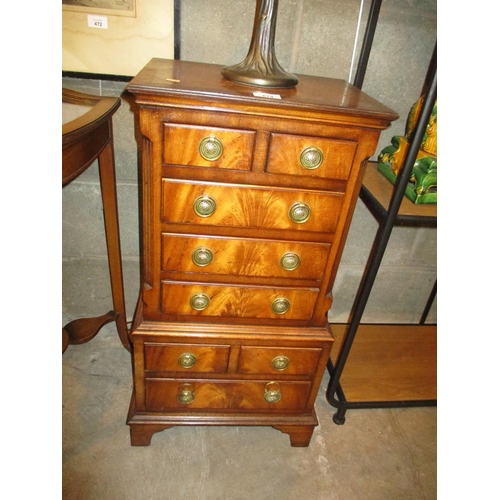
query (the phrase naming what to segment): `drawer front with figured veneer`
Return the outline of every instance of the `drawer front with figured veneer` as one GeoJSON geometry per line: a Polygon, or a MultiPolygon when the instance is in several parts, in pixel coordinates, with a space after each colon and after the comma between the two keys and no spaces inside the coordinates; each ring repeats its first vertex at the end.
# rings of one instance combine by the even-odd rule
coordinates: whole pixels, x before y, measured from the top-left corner
{"type": "Polygon", "coordinates": [[[207,273],[217,275],[223,275],[257,277],[278,277],[321,280],[329,253],[330,244],[317,243],[221,237],[205,237],[194,235],[189,235],[162,233],[162,271],[180,271],[190,273],[207,273]]]}
{"type": "Polygon", "coordinates": [[[285,174],[297,176],[309,176],[332,179],[348,180],[357,146],[357,141],[321,138],[272,133],[268,161],[267,172],[274,174],[285,174]]]}
{"type": "Polygon", "coordinates": [[[210,317],[276,319],[293,320],[307,320],[311,318],[318,293],[318,289],[298,288],[272,288],[260,287],[219,285],[199,283],[182,283],[162,281],[161,308],[163,314],[206,316],[210,317]]]}
{"type": "Polygon", "coordinates": [[[284,375],[311,375],[315,373],[320,356],[323,351],[319,348],[286,348],[243,346],[241,349],[238,372],[246,374],[254,373],[284,375]]]}
{"type": "Polygon", "coordinates": [[[185,372],[223,373],[227,371],[230,347],[231,346],[225,345],[183,344],[170,343],[172,344],[145,344],[144,348],[145,366],[145,371],[185,372]]]}
{"type": "Polygon", "coordinates": [[[363,162],[374,154],[380,133],[397,115],[345,81],[301,75],[297,88],[282,90],[279,99],[267,99],[223,78],[220,66],[154,58],[127,87],[136,97],[140,110],[142,203],[141,294],[131,334],[134,344],[134,390],[128,420],[133,445],[149,445],[152,434],[175,425],[271,425],[290,435],[292,446],[307,446],[317,421],[314,406],[333,341],[326,317],[333,301],[331,290],[362,181],[363,162]]]}
{"type": "Polygon", "coordinates": [[[250,170],[254,146],[255,132],[250,130],[227,129],[177,124],[164,124],[163,164],[168,164],[218,168],[237,170],[250,170]]]}
{"type": "Polygon", "coordinates": [[[187,379],[178,379],[172,380],[147,378],[145,382],[146,394],[146,407],[148,411],[162,411],[166,410],[189,411],[199,410],[203,411],[214,410],[260,410],[272,412],[277,411],[302,411],[306,406],[310,389],[310,383],[306,381],[281,381],[277,382],[272,379],[261,381],[213,380],[187,379]]]}
{"type": "Polygon", "coordinates": [[[167,223],[200,224],[231,227],[296,230],[323,232],[334,232],[343,199],[343,194],[300,190],[274,189],[233,185],[213,184],[197,182],[184,182],[171,179],[163,179],[162,194],[162,220],[167,223]]]}

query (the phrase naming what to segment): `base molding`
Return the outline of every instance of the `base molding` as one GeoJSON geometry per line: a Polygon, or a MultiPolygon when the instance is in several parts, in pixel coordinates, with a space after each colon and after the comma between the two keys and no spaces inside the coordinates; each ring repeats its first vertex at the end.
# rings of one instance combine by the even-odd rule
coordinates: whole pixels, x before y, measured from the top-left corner
{"type": "Polygon", "coordinates": [[[136,410],[135,401],[135,395],[133,394],[131,400],[127,421],[130,429],[131,446],[149,446],[154,434],[175,426],[269,426],[289,435],[291,447],[308,447],[314,430],[318,423],[314,407],[311,414],[287,415],[244,413],[231,414],[193,413],[160,414],[149,412],[140,412],[136,410]]]}

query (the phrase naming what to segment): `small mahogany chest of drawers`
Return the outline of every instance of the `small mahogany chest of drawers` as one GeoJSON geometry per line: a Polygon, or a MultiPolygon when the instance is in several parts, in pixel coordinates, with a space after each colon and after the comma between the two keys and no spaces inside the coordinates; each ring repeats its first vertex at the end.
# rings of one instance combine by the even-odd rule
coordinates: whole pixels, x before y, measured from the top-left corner
{"type": "Polygon", "coordinates": [[[153,434],[174,425],[266,425],[289,434],[292,446],[307,446],[317,423],[314,404],[333,342],[326,315],[332,303],[331,290],[359,190],[366,161],[375,151],[380,133],[398,115],[354,87],[340,80],[299,75],[297,88],[268,90],[236,84],[221,76],[221,66],[154,58],[127,86],[139,108],[141,163],[141,291],[132,329],[134,388],[128,419],[132,445],[149,445],[153,434]]]}

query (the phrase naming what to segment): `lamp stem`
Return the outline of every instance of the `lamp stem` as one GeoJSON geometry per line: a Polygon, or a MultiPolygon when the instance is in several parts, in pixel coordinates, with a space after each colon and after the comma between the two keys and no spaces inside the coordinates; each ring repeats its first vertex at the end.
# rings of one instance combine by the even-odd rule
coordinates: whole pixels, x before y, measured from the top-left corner
{"type": "Polygon", "coordinates": [[[294,87],[298,82],[298,78],[283,69],[278,62],[275,53],[275,35],[279,0],[257,0],[252,37],[247,57],[241,63],[231,66],[227,66],[222,69],[223,76],[229,80],[248,85],[279,88],[288,87],[294,87]]]}

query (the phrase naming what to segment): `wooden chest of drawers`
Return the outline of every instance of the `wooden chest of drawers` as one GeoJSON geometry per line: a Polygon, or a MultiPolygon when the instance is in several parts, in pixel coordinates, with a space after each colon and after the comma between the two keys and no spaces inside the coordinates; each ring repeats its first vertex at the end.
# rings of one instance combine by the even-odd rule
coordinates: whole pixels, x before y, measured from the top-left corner
{"type": "Polygon", "coordinates": [[[132,445],[148,445],[154,433],[175,425],[270,425],[290,435],[292,446],[308,446],[316,421],[314,404],[333,342],[326,315],[332,303],[331,290],[361,182],[366,160],[374,153],[380,132],[398,115],[342,80],[302,76],[296,89],[278,89],[263,97],[257,88],[243,86],[224,80],[217,65],[154,59],[128,85],[139,107],[142,165],[141,292],[132,330],[134,375],[134,390],[128,419],[132,445]]]}

